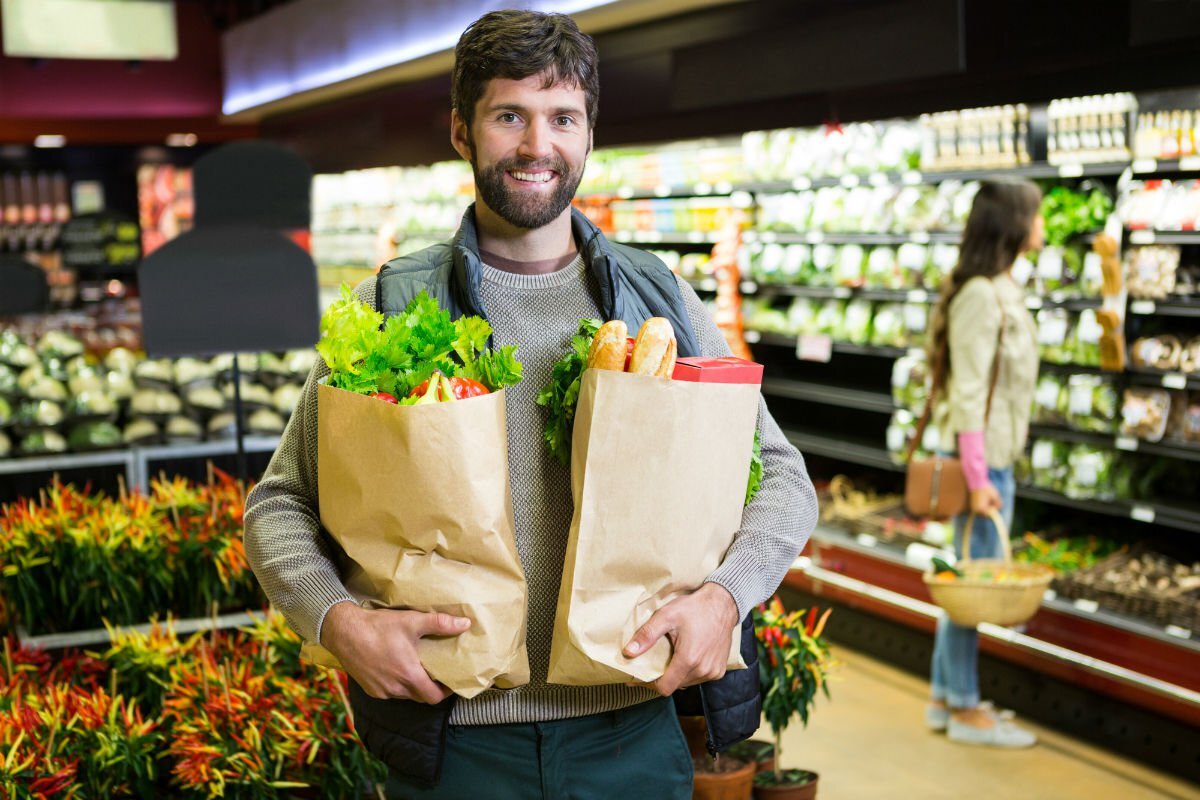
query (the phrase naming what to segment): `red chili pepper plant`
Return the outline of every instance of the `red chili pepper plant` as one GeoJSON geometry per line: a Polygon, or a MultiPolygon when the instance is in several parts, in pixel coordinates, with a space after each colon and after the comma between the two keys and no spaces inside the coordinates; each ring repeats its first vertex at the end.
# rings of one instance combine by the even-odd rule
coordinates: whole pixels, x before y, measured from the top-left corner
{"type": "Polygon", "coordinates": [[[781,766],[781,739],[783,731],[797,717],[806,726],[819,690],[829,698],[828,677],[833,664],[829,646],[822,634],[831,609],[820,616],[817,608],[787,612],[778,597],[754,610],[754,622],[758,651],[764,715],[773,732],[775,749],[774,771],[759,774],[755,780],[756,784],[781,785],[806,782],[813,774],[797,769],[784,770],[781,766]]]}

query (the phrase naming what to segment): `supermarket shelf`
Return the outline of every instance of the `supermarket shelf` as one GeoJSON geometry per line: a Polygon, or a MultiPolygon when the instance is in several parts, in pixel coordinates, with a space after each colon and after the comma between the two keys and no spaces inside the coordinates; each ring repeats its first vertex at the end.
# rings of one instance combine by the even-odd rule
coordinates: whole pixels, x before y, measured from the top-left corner
{"type": "Polygon", "coordinates": [[[933,183],[954,179],[963,181],[980,180],[998,176],[1004,176],[1028,178],[1061,178],[1118,176],[1131,166],[1129,161],[1086,164],[1073,164],[1053,165],[1043,162],[1017,167],[986,170],[941,171],[933,171],[922,173],[922,182],[933,183]]]}
{"type": "Polygon", "coordinates": [[[14,457],[0,460],[0,474],[19,474],[37,472],[54,472],[102,466],[113,466],[124,465],[128,474],[133,468],[134,454],[129,450],[111,450],[84,454],[66,454],[54,456],[30,457],[14,457]]]}
{"type": "Polygon", "coordinates": [[[1155,502],[1106,501],[1095,499],[1076,499],[1051,491],[1030,486],[1017,485],[1016,496],[1058,506],[1130,519],[1152,525],[1158,525],[1200,534],[1200,510],[1155,502]]]}
{"type": "Polygon", "coordinates": [[[1150,158],[1135,159],[1131,164],[1132,173],[1141,175],[1148,174],[1159,174],[1200,171],[1200,157],[1193,156],[1180,159],[1156,159],[1150,158]]]}
{"type": "Polygon", "coordinates": [[[1047,425],[1030,425],[1030,436],[1082,443],[1097,447],[1195,461],[1200,461],[1200,447],[1164,442],[1150,442],[1131,437],[1107,435],[1074,430],[1063,426],[1047,425]]]}
{"type": "MultiPolygon", "coordinates": [[[[158,623],[148,623],[131,626],[116,626],[114,631],[120,634],[136,633],[149,634],[156,624],[162,626],[167,624],[178,634],[183,635],[203,631],[235,629],[255,624],[261,616],[250,612],[242,612],[211,617],[171,620],[158,623]]],[[[49,650],[84,647],[108,644],[113,640],[110,631],[105,628],[35,636],[30,636],[18,626],[18,638],[22,647],[49,650]]]]}
{"type": "Polygon", "coordinates": [[[815,298],[816,299],[848,299],[854,296],[855,291],[848,287],[817,286],[807,285],[759,282],[755,284],[757,294],[768,294],[766,293],[815,298]]]}
{"type": "MultiPolygon", "coordinates": [[[[906,348],[868,345],[863,345],[834,341],[832,345],[833,352],[854,355],[861,355],[888,358],[899,358],[910,351],[906,348]]],[[[795,349],[798,342],[798,336],[746,330],[744,335],[745,341],[749,344],[759,344],[788,347],[795,349]]]]}
{"type": "Polygon", "coordinates": [[[1166,231],[1141,229],[1130,231],[1128,235],[1129,243],[1133,245],[1166,244],[1176,244],[1181,245],[1200,244],[1200,232],[1192,231],[1166,231]]]}
{"type": "Polygon", "coordinates": [[[629,244],[671,245],[675,246],[713,244],[719,240],[720,236],[719,232],[670,232],[646,231],[617,231],[612,234],[613,241],[629,244]]]}
{"type": "Polygon", "coordinates": [[[822,435],[784,427],[783,431],[788,440],[803,453],[818,455],[891,471],[904,471],[904,466],[893,461],[889,453],[882,448],[860,443],[832,439],[822,435]]]}
{"type": "Polygon", "coordinates": [[[808,401],[886,414],[891,414],[894,410],[893,398],[888,394],[832,386],[824,384],[782,379],[766,378],[762,384],[762,392],[767,395],[808,401]]]}
{"type": "MultiPolygon", "coordinates": [[[[1046,599],[1040,612],[1020,631],[987,624],[979,626],[983,650],[1021,665],[1193,723],[1200,720],[1200,686],[1193,666],[1198,648],[1195,639],[1178,637],[1168,630],[1109,614],[1082,612],[1091,606],[1046,599]]],[[[813,559],[799,558],[785,582],[794,588],[828,597],[931,633],[941,611],[924,598],[928,597],[919,569],[881,552],[884,548],[866,548],[849,541],[847,535],[819,530],[814,536],[813,559]]]]}
{"type": "Polygon", "coordinates": [[[1200,390],[1200,374],[1187,374],[1180,372],[1171,372],[1128,366],[1127,371],[1131,383],[1143,386],[1156,386],[1176,390],[1188,389],[1193,390],[1200,390]]]}
{"type": "Polygon", "coordinates": [[[911,242],[921,244],[935,243],[958,244],[961,240],[961,232],[954,231],[942,232],[886,233],[850,233],[747,231],[742,236],[743,243],[821,244],[898,245],[911,242]]]}
{"type": "Polygon", "coordinates": [[[1159,316],[1200,317],[1200,298],[1171,297],[1165,300],[1131,300],[1129,304],[1129,313],[1136,315],[1159,316]]]}
{"type": "Polygon", "coordinates": [[[752,345],[757,344],[772,346],[788,347],[795,351],[797,344],[797,337],[789,335],[773,333],[761,332],[753,330],[746,330],[744,333],[744,338],[747,343],[752,345]]]}
{"type": "Polygon", "coordinates": [[[1070,374],[1088,374],[1117,376],[1124,373],[1105,371],[1097,366],[1074,364],[1068,363],[1062,364],[1043,360],[1039,362],[1039,370],[1047,370],[1070,374]]]}

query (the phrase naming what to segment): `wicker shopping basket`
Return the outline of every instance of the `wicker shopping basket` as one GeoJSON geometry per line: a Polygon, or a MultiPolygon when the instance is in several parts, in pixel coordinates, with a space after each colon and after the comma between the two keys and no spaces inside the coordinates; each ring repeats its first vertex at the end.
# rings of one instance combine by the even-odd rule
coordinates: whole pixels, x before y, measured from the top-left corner
{"type": "MultiPolygon", "coordinates": [[[[1016,563],[1012,562],[1008,528],[998,513],[993,513],[991,517],[1000,536],[1004,558],[974,560],[964,557],[957,566],[963,577],[941,578],[931,572],[924,574],[924,581],[935,603],[944,609],[955,624],[971,628],[984,622],[1002,626],[1017,625],[1030,619],[1038,610],[1045,591],[1054,576],[1054,571],[1045,565],[1016,563]]],[[[976,516],[972,512],[964,528],[963,553],[969,555],[971,530],[976,516]]]]}

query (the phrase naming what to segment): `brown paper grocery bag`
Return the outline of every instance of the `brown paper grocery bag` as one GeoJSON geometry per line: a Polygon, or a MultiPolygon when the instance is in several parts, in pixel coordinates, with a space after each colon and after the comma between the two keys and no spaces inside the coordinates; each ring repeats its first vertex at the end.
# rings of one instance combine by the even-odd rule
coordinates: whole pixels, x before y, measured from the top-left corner
{"type": "MultiPolygon", "coordinates": [[[[452,402],[403,407],[322,384],[318,388],[318,462],[320,521],[353,562],[344,577],[348,590],[365,605],[442,612],[472,619],[470,630],[457,637],[422,638],[417,650],[428,673],[462,697],[472,697],[492,686],[509,688],[529,682],[526,640],[527,585],[515,543],[503,392],[452,402]]],[[[316,663],[338,667],[334,655],[312,643],[305,648],[305,656],[316,663]]]]}
{"type": "MultiPolygon", "coordinates": [[[[677,596],[696,589],[721,562],[741,522],[760,395],[758,385],[683,382],[604,370],[588,370],[583,375],[573,433],[571,470],[575,508],[569,536],[552,643],[548,680],[554,684],[587,685],[656,680],[664,673],[672,652],[665,638],[640,656],[626,659],[621,650],[653,613],[677,596]]],[[[745,667],[739,652],[740,628],[731,632],[729,668],[745,667]]]]}

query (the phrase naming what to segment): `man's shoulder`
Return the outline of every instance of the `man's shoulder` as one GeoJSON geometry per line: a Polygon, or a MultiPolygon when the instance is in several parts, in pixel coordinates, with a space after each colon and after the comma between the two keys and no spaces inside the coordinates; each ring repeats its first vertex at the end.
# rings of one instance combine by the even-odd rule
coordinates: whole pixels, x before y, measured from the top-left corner
{"type": "Polygon", "coordinates": [[[643,273],[661,276],[674,275],[662,260],[652,253],[642,249],[625,245],[608,240],[608,244],[622,268],[633,269],[643,273]]]}
{"type": "Polygon", "coordinates": [[[380,274],[406,274],[410,275],[431,271],[450,263],[452,256],[451,244],[447,242],[435,244],[418,251],[391,259],[383,264],[380,268],[380,274]]]}

